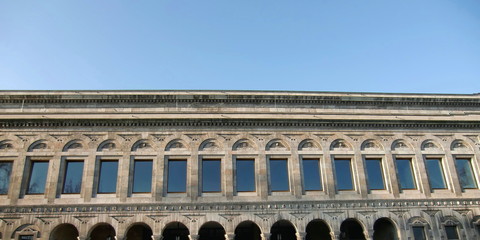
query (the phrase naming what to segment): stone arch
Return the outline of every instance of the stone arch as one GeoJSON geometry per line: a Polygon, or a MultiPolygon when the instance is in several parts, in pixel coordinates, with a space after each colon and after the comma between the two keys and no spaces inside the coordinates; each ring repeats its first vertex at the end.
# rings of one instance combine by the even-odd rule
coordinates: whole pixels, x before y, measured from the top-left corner
{"type": "Polygon", "coordinates": [[[116,232],[112,225],[108,223],[102,222],[103,223],[98,223],[91,227],[88,234],[88,238],[91,240],[114,240],[116,235],[116,232]]]}
{"type": "Polygon", "coordinates": [[[186,225],[180,222],[176,221],[172,222],[170,222],[164,226],[163,230],[162,231],[163,240],[188,240],[190,234],[189,230],[186,226],[186,225]]]}
{"type": "Polygon", "coordinates": [[[125,234],[126,239],[133,240],[151,240],[152,238],[153,232],[150,226],[145,223],[141,222],[137,222],[132,224],[126,229],[125,234]]]}
{"type": "Polygon", "coordinates": [[[111,151],[115,149],[116,149],[117,145],[114,140],[110,139],[104,141],[100,144],[99,145],[97,149],[97,152],[100,152],[106,150],[111,151]]]}
{"type": "Polygon", "coordinates": [[[407,221],[408,225],[410,228],[410,235],[413,239],[415,235],[419,234],[423,234],[426,239],[429,239],[430,237],[430,226],[428,222],[423,218],[418,216],[413,216],[415,217],[412,217],[407,221]]]}
{"type": "Polygon", "coordinates": [[[38,140],[34,142],[29,146],[27,151],[30,152],[34,151],[35,150],[44,150],[48,149],[47,141],[42,139],[43,140],[38,140]]]}
{"type": "Polygon", "coordinates": [[[270,240],[296,240],[296,233],[297,231],[295,227],[290,221],[286,220],[279,220],[272,225],[270,232],[271,233],[270,240]]]}
{"type": "Polygon", "coordinates": [[[214,221],[210,221],[205,223],[200,227],[198,234],[200,238],[197,240],[223,240],[225,239],[225,235],[226,233],[224,227],[219,223],[214,221]]]}
{"type": "Polygon", "coordinates": [[[426,139],[428,140],[423,141],[421,145],[421,150],[424,151],[443,151],[443,150],[440,144],[436,143],[435,141],[431,139],[426,139]]]}
{"type": "Polygon", "coordinates": [[[306,229],[306,236],[305,240],[330,240],[332,239],[331,234],[332,234],[330,226],[326,223],[326,221],[319,219],[314,219],[307,224],[306,229]]]}
{"type": "Polygon", "coordinates": [[[378,142],[377,140],[371,139],[366,139],[361,145],[361,150],[364,151],[368,150],[377,151],[382,151],[384,150],[383,145],[378,142]]]}
{"type": "Polygon", "coordinates": [[[257,151],[258,149],[257,145],[252,140],[245,138],[244,138],[237,140],[233,145],[232,150],[235,151],[257,151]]]}
{"type": "Polygon", "coordinates": [[[83,144],[82,144],[81,140],[75,139],[70,141],[66,144],[65,145],[62,150],[64,152],[66,152],[70,150],[76,150],[81,149],[83,148],[83,144]]]}
{"type": "Polygon", "coordinates": [[[77,240],[78,235],[79,237],[79,232],[77,228],[73,225],[68,223],[64,223],[57,226],[51,231],[49,240],[77,240]]]}
{"type": "Polygon", "coordinates": [[[335,150],[353,150],[352,144],[347,141],[344,139],[337,139],[333,141],[330,146],[330,150],[334,151],[335,150]]]}
{"type": "Polygon", "coordinates": [[[134,152],[144,150],[151,149],[152,147],[152,145],[149,140],[143,139],[136,141],[132,146],[131,151],[134,152]]]}
{"type": "Polygon", "coordinates": [[[406,140],[402,139],[398,139],[394,141],[393,142],[391,146],[391,150],[393,151],[404,150],[410,150],[414,149],[412,147],[406,140]]]}
{"type": "Polygon", "coordinates": [[[456,139],[451,143],[450,148],[453,151],[470,151],[472,150],[472,146],[465,141],[461,139],[456,139]]]}
{"type": "Polygon", "coordinates": [[[314,150],[320,151],[322,150],[320,144],[314,140],[312,139],[304,139],[306,140],[301,141],[299,145],[298,146],[298,150],[301,151],[316,151],[314,150]]]}
{"type": "Polygon", "coordinates": [[[219,141],[213,138],[211,138],[203,141],[200,145],[198,150],[201,151],[214,151],[223,150],[222,147],[222,146],[219,141]]]}
{"type": "Polygon", "coordinates": [[[373,236],[373,240],[381,240],[385,239],[394,240],[398,240],[398,229],[394,222],[391,219],[384,217],[376,220],[373,227],[374,231],[373,236]]]}
{"type": "Polygon", "coordinates": [[[235,235],[235,236],[234,240],[262,240],[261,235],[262,233],[260,228],[255,222],[247,220],[242,222],[238,224],[234,231],[235,235]]]}
{"type": "Polygon", "coordinates": [[[186,150],[188,150],[187,144],[181,139],[177,139],[179,138],[172,140],[166,145],[165,150],[166,151],[186,150]]]}
{"type": "Polygon", "coordinates": [[[5,151],[14,149],[13,141],[7,139],[7,140],[0,141],[0,151],[5,151]]]}
{"type": "Polygon", "coordinates": [[[17,228],[12,232],[11,239],[19,239],[19,236],[32,236],[32,239],[35,240],[38,238],[41,238],[41,234],[40,230],[36,225],[30,224],[23,224],[17,228]]]}
{"type": "Polygon", "coordinates": [[[352,239],[357,240],[362,240],[360,239],[366,240],[365,232],[363,224],[361,224],[359,220],[352,218],[350,218],[343,221],[340,227],[340,236],[339,240],[348,240],[352,239]]]}
{"type": "Polygon", "coordinates": [[[290,146],[283,140],[278,138],[277,138],[270,140],[266,145],[265,150],[267,151],[286,150],[290,150],[290,146]]]}

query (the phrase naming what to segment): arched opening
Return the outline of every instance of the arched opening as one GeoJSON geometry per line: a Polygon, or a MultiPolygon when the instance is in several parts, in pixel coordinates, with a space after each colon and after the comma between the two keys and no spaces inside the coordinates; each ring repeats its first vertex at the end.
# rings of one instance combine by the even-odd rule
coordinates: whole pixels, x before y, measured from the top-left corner
{"type": "Polygon", "coordinates": [[[151,240],[153,234],[151,229],[148,225],[139,223],[141,224],[135,224],[129,228],[126,234],[126,238],[129,240],[151,240]]]}
{"type": "Polygon", "coordinates": [[[292,224],[289,221],[285,220],[279,220],[281,221],[277,221],[271,228],[271,232],[270,230],[271,235],[270,240],[296,240],[296,230],[292,224]]]}
{"type": "Polygon", "coordinates": [[[219,223],[215,222],[208,222],[204,224],[203,224],[199,231],[199,240],[225,240],[225,231],[224,229],[219,223]]]}
{"type": "Polygon", "coordinates": [[[235,230],[235,240],[261,240],[261,231],[257,224],[253,222],[249,221],[244,221],[237,226],[235,230]]]}
{"type": "Polygon", "coordinates": [[[397,231],[397,230],[393,223],[387,218],[379,218],[374,224],[374,229],[373,240],[398,240],[397,231]]]}
{"type": "Polygon", "coordinates": [[[317,220],[319,219],[309,222],[306,228],[306,240],[331,240],[331,236],[330,233],[331,231],[329,227],[323,220],[317,220]]]}
{"type": "Polygon", "coordinates": [[[183,224],[179,222],[172,222],[168,224],[167,224],[164,229],[162,234],[163,238],[163,240],[189,240],[189,233],[190,235],[188,228],[183,224]]]}
{"type": "Polygon", "coordinates": [[[344,221],[343,221],[340,228],[341,233],[340,234],[340,240],[366,240],[365,236],[364,235],[362,226],[355,220],[353,219],[348,219],[344,221]]]}
{"type": "Polygon", "coordinates": [[[106,223],[102,223],[104,224],[100,224],[94,227],[90,234],[90,240],[114,240],[116,235],[114,228],[110,225],[106,223]]]}
{"type": "Polygon", "coordinates": [[[61,224],[54,228],[50,235],[50,240],[76,240],[79,235],[77,228],[73,225],[69,224],[61,224]]]}

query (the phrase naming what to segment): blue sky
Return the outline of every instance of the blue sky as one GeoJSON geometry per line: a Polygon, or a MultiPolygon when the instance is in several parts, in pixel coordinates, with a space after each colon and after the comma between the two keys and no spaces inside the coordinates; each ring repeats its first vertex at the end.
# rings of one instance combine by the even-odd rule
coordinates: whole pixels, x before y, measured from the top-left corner
{"type": "Polygon", "coordinates": [[[0,6],[0,89],[74,89],[193,89],[381,92],[447,93],[480,93],[480,0],[317,0],[313,1],[249,0],[204,0],[200,1],[170,0],[141,1],[103,0],[68,1],[64,0],[32,1],[2,0],[0,6]]]}

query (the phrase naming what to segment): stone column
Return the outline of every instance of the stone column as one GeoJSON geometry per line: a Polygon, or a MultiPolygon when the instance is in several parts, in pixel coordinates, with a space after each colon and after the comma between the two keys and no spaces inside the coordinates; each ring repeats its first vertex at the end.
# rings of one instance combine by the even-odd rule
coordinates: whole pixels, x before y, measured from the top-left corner
{"type": "Polygon", "coordinates": [[[260,234],[261,239],[264,240],[269,240],[271,236],[271,233],[262,233],[264,234],[260,234]]]}
{"type": "Polygon", "coordinates": [[[305,240],[307,233],[305,232],[297,232],[296,235],[297,240],[305,240]]]}
{"type": "Polygon", "coordinates": [[[60,171],[64,172],[64,169],[61,168],[62,164],[62,160],[60,154],[57,152],[49,161],[49,172],[45,191],[48,199],[48,203],[53,203],[55,199],[57,196],[57,192],[61,190],[61,186],[58,190],[58,185],[60,178],[59,176],[61,175],[60,171]]]}
{"type": "Polygon", "coordinates": [[[235,234],[233,233],[227,233],[229,234],[225,234],[225,240],[234,240],[235,236],[235,234]]]}
{"type": "Polygon", "coordinates": [[[164,236],[163,238],[163,235],[152,235],[151,238],[153,240],[163,240],[164,236]]]}
{"type": "Polygon", "coordinates": [[[201,160],[199,157],[198,153],[198,149],[193,149],[191,153],[191,155],[189,159],[187,159],[187,194],[190,198],[192,201],[196,201],[199,195],[200,190],[199,189],[199,175],[202,173],[199,173],[199,166],[201,160]]]}
{"type": "Polygon", "coordinates": [[[412,159],[413,169],[414,167],[414,173],[418,176],[420,185],[418,187],[421,191],[428,198],[432,197],[431,196],[431,190],[430,185],[428,179],[428,177],[423,155],[420,149],[420,146],[416,147],[415,148],[415,158],[417,159],[412,159]]]}
{"type": "Polygon", "coordinates": [[[92,149],[90,152],[89,156],[85,159],[84,168],[82,187],[82,194],[85,202],[90,202],[90,201],[94,194],[92,189],[95,189],[94,184],[96,184],[95,178],[95,169],[97,165],[96,157],[95,154],[95,150],[97,149],[92,149]]]}
{"type": "Polygon", "coordinates": [[[223,184],[222,189],[224,194],[228,200],[232,200],[233,198],[234,188],[234,184],[233,180],[234,172],[233,161],[231,151],[228,151],[228,154],[225,155],[221,161],[223,162],[224,170],[222,176],[223,179],[221,180],[223,184]]]}
{"type": "Polygon", "coordinates": [[[326,152],[324,156],[324,170],[323,174],[326,176],[322,179],[325,179],[325,190],[328,195],[331,199],[335,198],[336,192],[334,175],[333,170],[333,159],[328,150],[326,150],[326,152]]]}
{"type": "Polygon", "coordinates": [[[257,174],[258,178],[259,185],[258,183],[259,188],[258,190],[261,198],[262,200],[266,200],[268,199],[269,191],[268,174],[267,163],[266,155],[264,150],[259,150],[258,159],[258,170],[257,174]]]}
{"type": "Polygon", "coordinates": [[[122,155],[123,156],[118,159],[119,162],[117,182],[117,197],[119,197],[121,203],[122,202],[126,202],[129,190],[129,180],[131,164],[133,160],[133,159],[130,158],[130,152],[125,152],[125,150],[122,154],[122,155]]]}
{"type": "Polygon", "coordinates": [[[386,177],[385,181],[386,180],[385,184],[390,187],[387,187],[394,196],[396,198],[400,197],[399,181],[398,180],[393,156],[390,150],[388,150],[385,156],[384,165],[385,163],[386,177]]]}
{"type": "Polygon", "coordinates": [[[455,164],[455,160],[449,148],[449,147],[445,146],[445,151],[444,168],[449,172],[444,174],[448,185],[448,182],[450,182],[452,191],[457,197],[461,197],[462,195],[462,188],[459,181],[458,174],[456,170],[455,164]]]}
{"type": "Polygon", "coordinates": [[[188,238],[189,236],[189,240],[198,240],[200,236],[198,235],[189,235],[188,238]]]}
{"type": "Polygon", "coordinates": [[[153,189],[153,194],[155,201],[161,201],[163,196],[164,188],[164,179],[166,175],[165,172],[165,158],[164,154],[159,154],[155,157],[153,159],[153,167],[152,165],[153,171],[152,181],[153,189]]]}
{"type": "Polygon", "coordinates": [[[23,151],[20,151],[18,156],[16,160],[14,161],[13,161],[10,186],[9,187],[9,192],[8,196],[10,200],[10,205],[16,205],[19,198],[19,197],[23,197],[24,193],[23,191],[21,190],[26,188],[26,184],[23,180],[24,176],[24,172],[25,172],[30,168],[26,166],[26,156],[23,151]]]}
{"type": "MultiPolygon", "coordinates": [[[[356,150],[352,160],[353,165],[352,166],[352,167],[354,171],[352,173],[354,178],[356,178],[356,181],[354,180],[356,183],[355,189],[358,189],[358,192],[361,194],[362,198],[367,198],[368,194],[368,190],[365,172],[366,170],[364,166],[364,160],[362,155],[356,150]]],[[[359,149],[360,149],[360,145],[359,145],[354,148],[359,149]]]]}
{"type": "Polygon", "coordinates": [[[292,174],[292,190],[294,195],[297,199],[301,199],[303,193],[302,188],[301,173],[300,168],[301,170],[301,162],[299,154],[298,156],[298,151],[295,144],[295,146],[292,145],[291,156],[290,160],[291,162],[289,169],[292,174]]]}

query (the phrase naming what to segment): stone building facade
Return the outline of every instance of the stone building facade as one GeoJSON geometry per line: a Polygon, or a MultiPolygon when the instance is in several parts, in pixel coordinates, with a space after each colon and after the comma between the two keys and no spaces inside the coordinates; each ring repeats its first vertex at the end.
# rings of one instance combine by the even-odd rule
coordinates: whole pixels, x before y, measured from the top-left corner
{"type": "Polygon", "coordinates": [[[0,97],[0,239],[82,239],[155,239],[179,240],[190,239],[284,240],[299,239],[480,239],[479,157],[480,153],[480,98],[479,94],[467,95],[388,94],[296,92],[216,91],[3,91],[0,97]]]}

